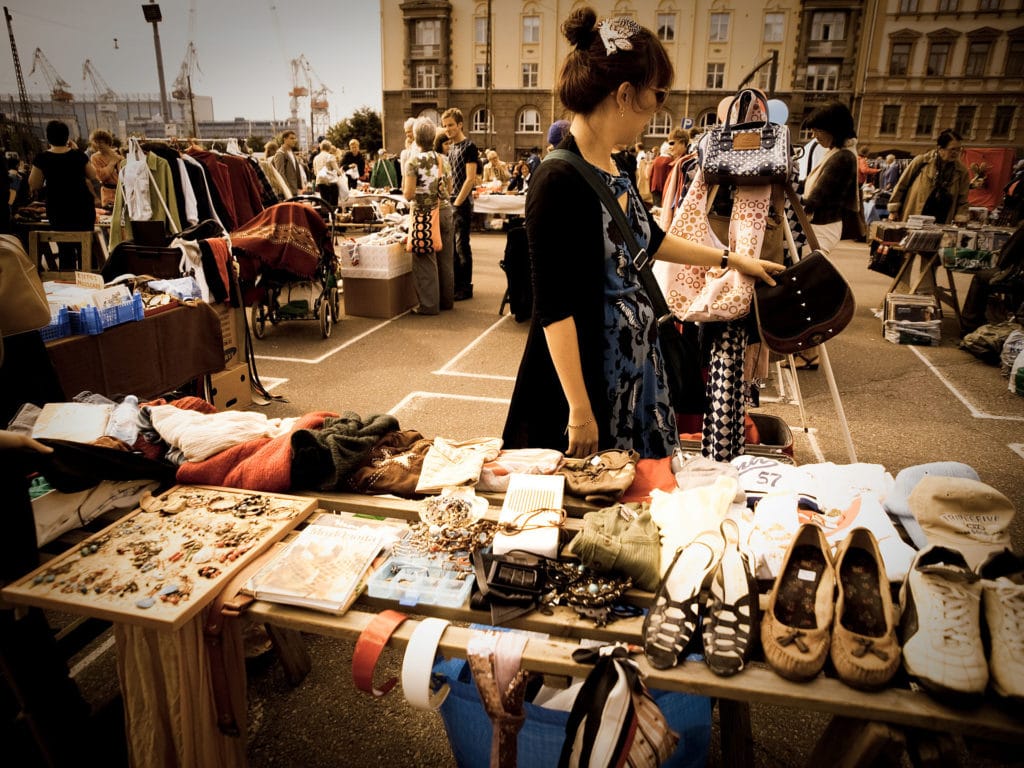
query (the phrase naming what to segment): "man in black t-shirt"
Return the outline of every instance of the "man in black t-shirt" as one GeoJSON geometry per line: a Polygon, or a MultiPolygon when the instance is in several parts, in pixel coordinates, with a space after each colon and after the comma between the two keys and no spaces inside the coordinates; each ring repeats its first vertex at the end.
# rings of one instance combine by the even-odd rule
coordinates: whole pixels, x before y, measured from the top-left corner
{"type": "Polygon", "coordinates": [[[472,298],[473,289],[472,276],[472,254],[470,242],[470,231],[473,209],[473,191],[477,182],[479,153],[475,144],[467,138],[463,130],[463,116],[459,108],[450,108],[443,113],[441,125],[451,143],[448,157],[452,167],[454,196],[452,200],[454,211],[455,253],[455,292],[454,297],[456,301],[472,298]]]}

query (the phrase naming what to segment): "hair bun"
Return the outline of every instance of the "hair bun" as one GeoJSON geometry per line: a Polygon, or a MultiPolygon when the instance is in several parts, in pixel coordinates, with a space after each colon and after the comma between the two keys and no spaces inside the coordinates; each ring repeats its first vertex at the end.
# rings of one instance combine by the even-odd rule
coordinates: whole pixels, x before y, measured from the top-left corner
{"type": "Polygon", "coordinates": [[[596,34],[597,14],[591,7],[584,7],[576,10],[564,21],[562,28],[563,34],[571,45],[579,49],[584,50],[588,49],[593,42],[596,34]]]}

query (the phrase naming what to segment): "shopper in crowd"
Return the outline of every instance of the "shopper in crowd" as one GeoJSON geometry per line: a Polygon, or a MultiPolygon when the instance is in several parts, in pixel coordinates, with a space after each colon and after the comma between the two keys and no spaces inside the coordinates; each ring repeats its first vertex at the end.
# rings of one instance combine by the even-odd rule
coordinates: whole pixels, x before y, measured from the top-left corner
{"type": "Polygon", "coordinates": [[[661,191],[661,213],[659,217],[659,225],[664,229],[668,229],[677,209],[682,201],[687,188],[687,172],[697,155],[689,152],[690,140],[690,132],[684,129],[674,129],[669,135],[667,142],[669,146],[669,162],[663,168],[667,167],[667,173],[661,191]]]}
{"type": "Polygon", "coordinates": [[[453,180],[447,157],[434,149],[437,136],[437,126],[428,117],[419,117],[414,121],[413,132],[417,151],[412,155],[403,171],[403,194],[412,205],[413,211],[438,208],[442,248],[431,254],[413,254],[413,280],[419,304],[411,310],[414,314],[433,315],[453,307],[455,289],[453,229],[453,214],[450,199],[453,180]]]}
{"type": "Polygon", "coordinates": [[[347,150],[343,155],[341,161],[341,168],[352,178],[354,183],[350,183],[350,187],[355,189],[359,181],[365,181],[368,179],[366,158],[360,147],[360,142],[354,138],[349,141],[347,150]]]}
{"type": "Polygon", "coordinates": [[[20,165],[20,159],[17,152],[7,151],[5,155],[5,166],[7,173],[6,193],[0,201],[0,233],[10,233],[12,229],[12,220],[19,193],[26,184],[19,171],[20,165]]]}
{"type": "Polygon", "coordinates": [[[899,166],[896,162],[896,158],[894,154],[888,154],[885,159],[885,164],[879,173],[878,184],[880,190],[891,193],[900,176],[899,166]]]}
{"type": "Polygon", "coordinates": [[[400,173],[404,173],[405,166],[412,155],[418,151],[415,145],[413,133],[414,117],[408,117],[403,124],[404,136],[404,141],[403,148],[399,155],[399,167],[400,173]]]}
{"type": "Polygon", "coordinates": [[[949,224],[958,216],[965,219],[968,215],[969,170],[960,160],[962,141],[961,135],[950,129],[945,129],[939,135],[936,148],[914,158],[903,172],[893,190],[888,206],[891,221],[906,221],[909,216],[920,214],[934,216],[937,224],[949,224]]]}
{"type": "Polygon", "coordinates": [[[296,152],[298,144],[298,136],[294,130],[285,130],[281,135],[278,142],[278,148],[271,159],[271,163],[286,185],[286,200],[299,194],[305,189],[304,172],[296,152]]]}
{"type": "Polygon", "coordinates": [[[341,170],[332,143],[325,138],[319,145],[319,152],[313,157],[312,170],[317,192],[326,203],[333,209],[338,205],[340,193],[338,184],[341,174],[341,170]]]}
{"type": "Polygon", "coordinates": [[[487,160],[483,172],[483,184],[490,184],[497,181],[502,189],[507,185],[511,174],[507,163],[501,160],[496,150],[490,149],[485,152],[487,160]]]}
{"type": "Polygon", "coordinates": [[[90,146],[92,150],[89,159],[96,172],[100,185],[100,202],[102,207],[110,211],[113,207],[122,156],[113,148],[113,136],[106,130],[98,129],[92,132],[90,136],[90,146]]]}
{"type": "MultiPolygon", "coordinates": [[[[34,193],[45,192],[47,218],[52,229],[59,231],[93,232],[96,220],[96,207],[100,201],[94,190],[99,181],[95,170],[88,158],[70,138],[70,130],[63,121],[53,120],[46,125],[46,136],[49,148],[35,156],[29,179],[30,190],[34,193]]],[[[74,269],[80,258],[81,246],[76,243],[59,243],[59,265],[62,270],[74,269]]]]}
{"type": "MultiPolygon", "coordinates": [[[[591,186],[568,162],[547,159],[533,176],[525,214],[535,301],[533,318],[504,429],[505,447],[553,448],[578,458],[610,447],[635,450],[643,457],[666,457],[678,446],[678,434],[652,305],[618,230],[591,186]]],[[[628,18],[598,20],[594,9],[580,6],[562,25],[571,50],[562,65],[558,83],[558,98],[574,115],[563,148],[582,156],[623,204],[633,232],[651,257],[706,266],[726,265],[767,281],[780,266],[666,235],[648,214],[635,189],[611,158],[617,146],[634,141],[663,103],[674,74],[669,56],[655,35],[628,18]]]]}
{"type": "Polygon", "coordinates": [[[565,119],[560,119],[553,122],[549,127],[547,134],[547,151],[550,151],[558,146],[568,133],[570,125],[569,121],[565,119]]]}
{"type": "MultiPolygon", "coordinates": [[[[802,201],[820,250],[827,256],[841,239],[856,239],[864,234],[863,211],[859,193],[858,174],[859,157],[856,151],[856,136],[853,117],[848,108],[839,102],[832,102],[817,108],[806,118],[804,125],[810,131],[824,153],[808,174],[803,183],[802,201]]],[[[812,347],[793,355],[797,369],[817,370],[818,366],[818,348],[812,347]]]]}
{"type": "Polygon", "coordinates": [[[473,209],[473,191],[477,182],[479,155],[477,147],[465,134],[463,128],[463,113],[457,108],[449,108],[442,114],[442,127],[450,140],[449,161],[452,169],[454,185],[453,190],[455,252],[455,301],[472,299],[473,291],[472,273],[473,263],[470,237],[473,209]]]}
{"type": "Polygon", "coordinates": [[[525,159],[516,163],[513,167],[507,187],[506,191],[512,193],[526,193],[530,176],[529,166],[525,159]]]}
{"type": "Polygon", "coordinates": [[[674,158],[672,152],[673,145],[666,141],[660,146],[659,153],[651,162],[649,183],[654,206],[661,206],[664,188],[674,158]]]}
{"type": "Polygon", "coordinates": [[[541,161],[539,147],[535,146],[530,148],[530,150],[526,160],[531,173],[535,172],[541,161]]]}
{"type": "Polygon", "coordinates": [[[859,187],[869,183],[873,184],[881,169],[874,166],[868,156],[869,152],[867,147],[859,147],[857,152],[858,170],[858,174],[857,178],[859,187]]]}

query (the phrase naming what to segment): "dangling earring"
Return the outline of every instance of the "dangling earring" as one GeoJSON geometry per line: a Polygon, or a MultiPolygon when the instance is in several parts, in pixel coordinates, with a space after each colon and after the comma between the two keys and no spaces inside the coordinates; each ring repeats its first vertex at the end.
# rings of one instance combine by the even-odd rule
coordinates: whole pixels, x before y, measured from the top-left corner
{"type": "Polygon", "coordinates": [[[624,110],[620,108],[619,113],[620,120],[622,118],[624,118],[624,110]]]}

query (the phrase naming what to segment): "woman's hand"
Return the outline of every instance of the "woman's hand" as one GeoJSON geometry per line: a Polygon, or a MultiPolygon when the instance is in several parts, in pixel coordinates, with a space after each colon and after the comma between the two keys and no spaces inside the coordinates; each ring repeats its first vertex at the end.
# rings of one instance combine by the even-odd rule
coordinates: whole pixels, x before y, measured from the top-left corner
{"type": "Polygon", "coordinates": [[[780,264],[765,260],[752,258],[735,253],[730,253],[728,261],[730,267],[735,268],[745,275],[752,276],[765,282],[769,285],[774,286],[775,282],[771,275],[782,271],[786,268],[780,264]]]}
{"type": "Polygon", "coordinates": [[[566,429],[568,437],[567,457],[582,458],[597,452],[598,448],[599,432],[598,427],[592,413],[585,416],[570,411],[570,414],[566,429]]]}
{"type": "Polygon", "coordinates": [[[47,446],[24,434],[12,432],[7,430],[0,430],[0,450],[31,450],[45,454],[53,453],[53,448],[47,446]]]}

